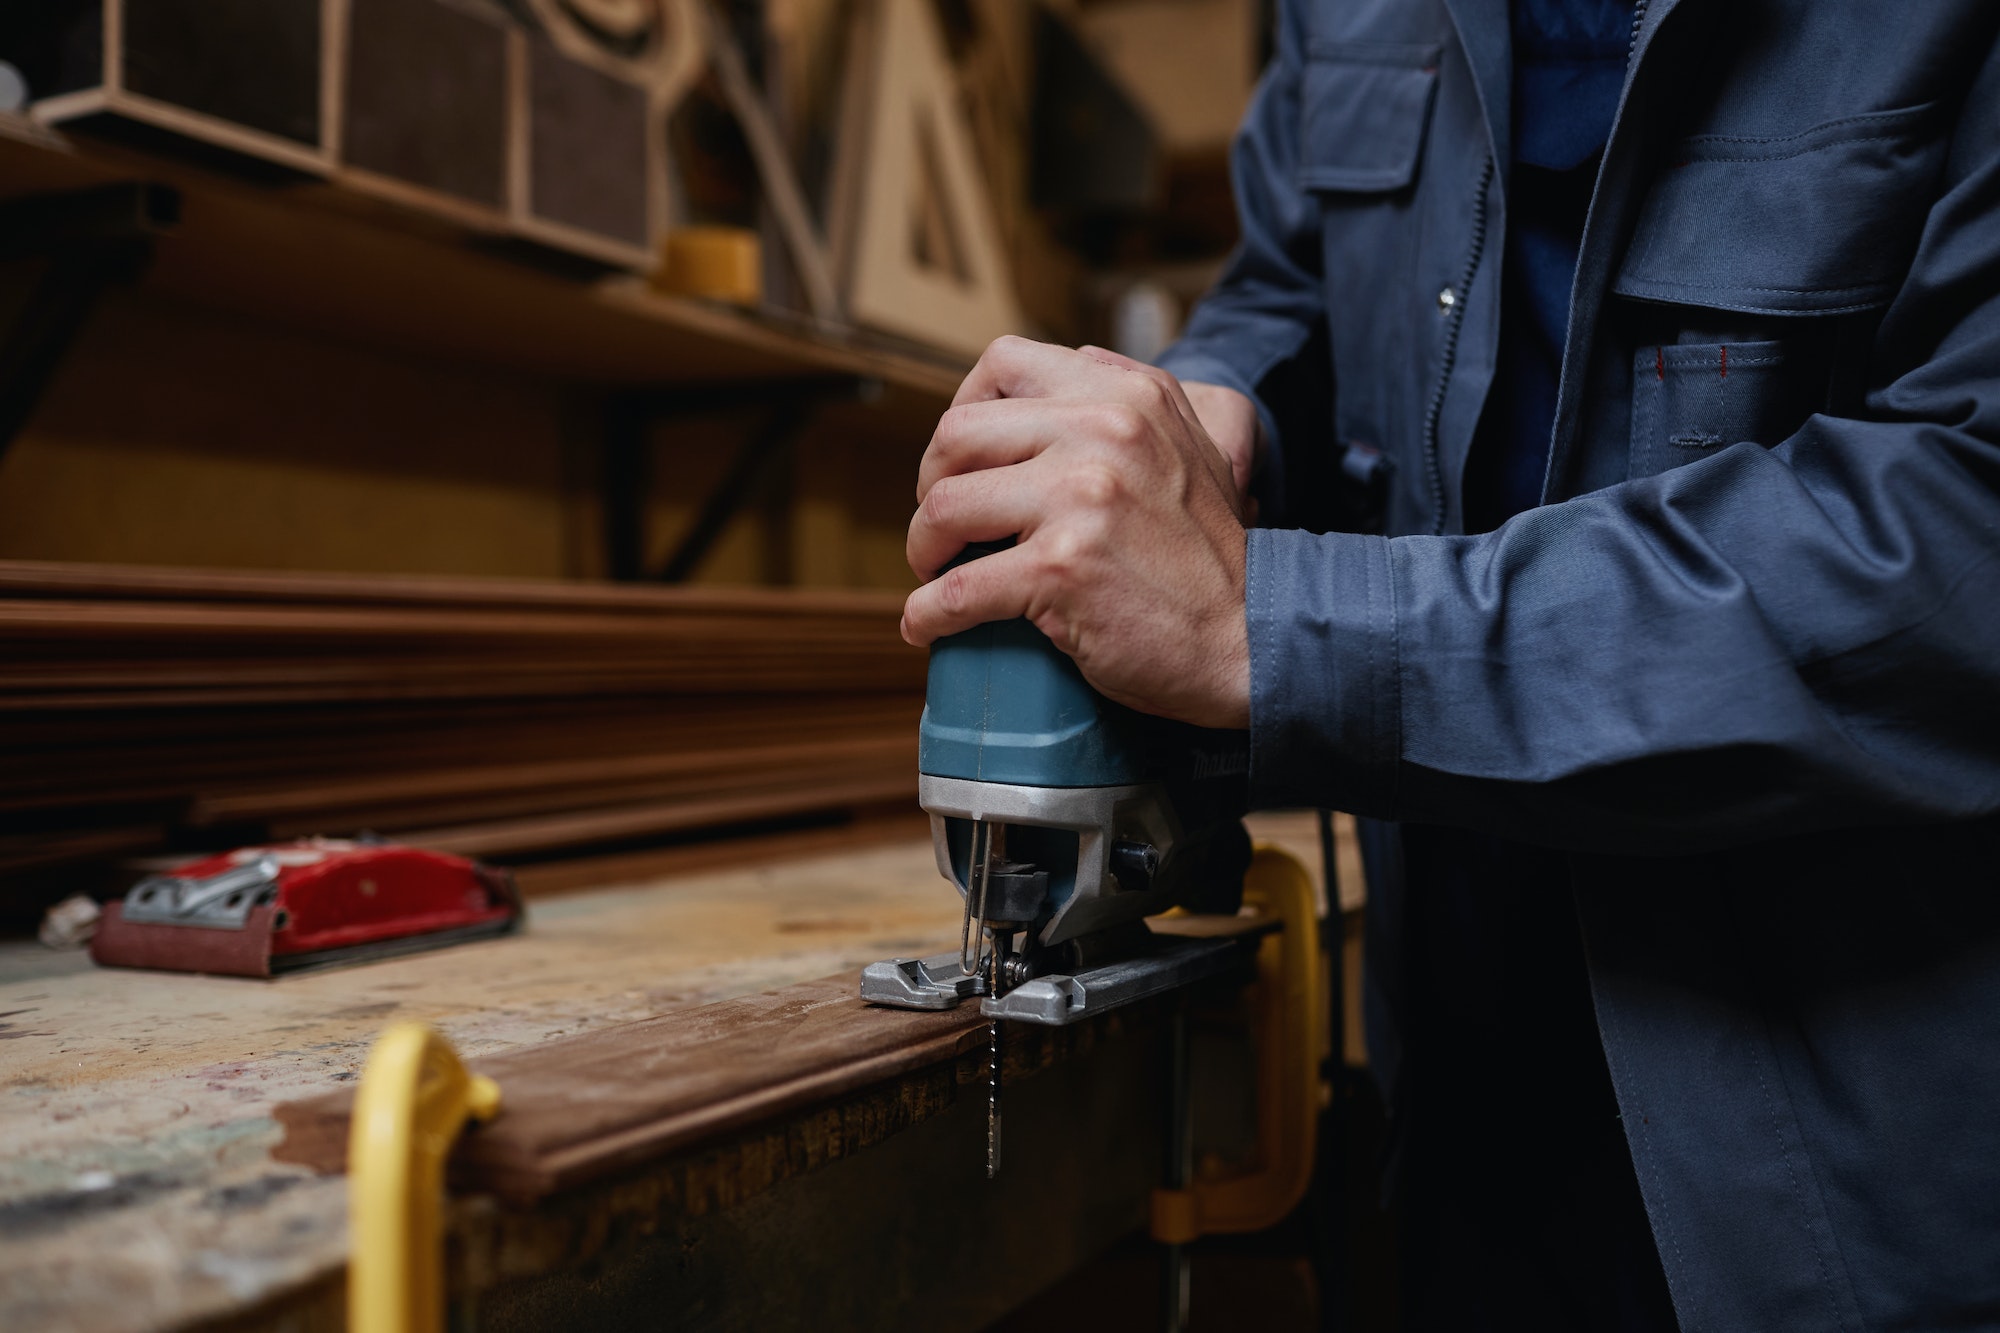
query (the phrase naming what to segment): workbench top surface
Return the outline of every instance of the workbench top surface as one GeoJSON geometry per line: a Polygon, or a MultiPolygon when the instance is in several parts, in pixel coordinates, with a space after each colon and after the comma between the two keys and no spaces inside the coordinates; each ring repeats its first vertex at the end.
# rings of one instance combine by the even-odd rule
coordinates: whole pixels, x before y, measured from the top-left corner
{"type": "Polygon", "coordinates": [[[0,944],[0,1306],[0,1329],[148,1329],[226,1313],[337,1269],[346,1257],[344,1181],[269,1160],[281,1133],[271,1114],[276,1104],[336,1089],[356,1078],[371,1041],[393,1020],[432,1023],[467,1059],[861,967],[882,957],[937,951],[955,940],[959,913],[938,877],[928,841],[914,842],[534,902],[526,934],[390,961],[269,981],[97,969],[80,953],[53,953],[32,942],[0,944]]]}
{"type": "MultiPolygon", "coordinates": [[[[98,969],[81,953],[54,953],[33,942],[0,943],[0,1329],[122,1330],[174,1327],[240,1312],[336,1273],[346,1259],[344,1180],[271,1160],[282,1134],[273,1107],[352,1084],[374,1039],[394,1020],[429,1022],[468,1059],[861,968],[875,959],[939,952],[957,943],[958,904],[940,882],[927,838],[533,901],[525,934],[394,960],[270,981],[98,969]]],[[[1255,828],[1316,867],[1310,817],[1285,816],[1255,828]]]]}

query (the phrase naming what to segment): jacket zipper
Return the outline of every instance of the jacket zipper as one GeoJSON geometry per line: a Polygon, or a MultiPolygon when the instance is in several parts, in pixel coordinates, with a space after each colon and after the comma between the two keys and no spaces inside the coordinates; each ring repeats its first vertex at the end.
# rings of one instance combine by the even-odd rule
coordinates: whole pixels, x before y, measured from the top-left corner
{"type": "MultiPolygon", "coordinates": [[[[1456,354],[1471,286],[1481,263],[1489,226],[1488,197],[1495,172],[1494,158],[1488,153],[1483,166],[1474,205],[1472,245],[1446,329],[1440,375],[1424,419],[1423,446],[1433,514],[1431,528],[1432,535],[1442,535],[1446,526],[1446,503],[1439,434],[1442,413],[1455,367],[1456,354]]],[[[1635,0],[1627,57],[1628,69],[1636,53],[1649,0],[1635,0]]]]}
{"type": "Polygon", "coordinates": [[[1471,247],[1461,280],[1456,289],[1457,299],[1448,313],[1439,378],[1424,419],[1423,444],[1433,514],[1431,535],[1442,535],[1446,525],[1446,503],[1439,437],[1442,413],[1454,370],[1457,349],[1471,287],[1482,261],[1489,226],[1488,199],[1495,172],[1495,159],[1490,152],[1485,159],[1475,197],[1471,247]]]}

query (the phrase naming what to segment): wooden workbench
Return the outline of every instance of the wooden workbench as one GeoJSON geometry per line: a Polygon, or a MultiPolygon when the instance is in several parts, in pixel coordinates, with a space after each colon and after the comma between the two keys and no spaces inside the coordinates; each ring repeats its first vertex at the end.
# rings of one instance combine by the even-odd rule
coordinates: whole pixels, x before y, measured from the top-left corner
{"type": "MultiPolygon", "coordinates": [[[[352,1083],[372,1039],[393,1019],[433,1023],[468,1060],[858,968],[881,957],[932,952],[956,942],[957,911],[939,884],[928,842],[912,841],[584,893],[535,904],[525,936],[276,982],[95,970],[85,957],[12,942],[0,952],[0,1328],[109,1330],[195,1326],[339,1328],[346,1241],[344,1183],[271,1158],[281,1135],[273,1107],[352,1083]]],[[[920,1304],[950,1327],[976,1327],[1142,1222],[1157,1157],[1156,1048],[1141,1034],[1096,1046],[1021,1083],[1009,1105],[1010,1170],[995,1187],[980,1179],[982,1106],[950,1085],[863,1150],[774,1170],[797,1126],[737,1139],[519,1215],[486,1198],[455,1201],[451,1273],[460,1311],[483,1327],[647,1326],[671,1303],[678,1327],[767,1327],[811,1289],[821,1329],[875,1324],[880,1310],[920,1304]]]]}
{"type": "Polygon", "coordinates": [[[535,905],[525,936],[272,983],[94,969],[86,958],[15,943],[0,957],[0,1247],[0,1328],[148,1329],[239,1310],[338,1273],[345,1255],[343,1183],[269,1160],[279,1134],[272,1107],[355,1079],[370,1041],[395,1018],[431,1022],[468,1058],[837,972],[892,954],[932,948],[957,926],[925,844],[906,845],[572,896],[535,905]]]}

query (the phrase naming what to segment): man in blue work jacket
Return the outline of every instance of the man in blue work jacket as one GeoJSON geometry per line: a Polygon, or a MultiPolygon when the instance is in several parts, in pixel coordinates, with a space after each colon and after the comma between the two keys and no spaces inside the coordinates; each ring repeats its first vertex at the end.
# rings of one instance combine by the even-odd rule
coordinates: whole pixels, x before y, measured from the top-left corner
{"type": "Polygon", "coordinates": [[[1391,1099],[1412,1269],[1405,1308],[1416,1326],[1748,1330],[2000,1328],[2000,107],[2000,3],[1970,0],[1282,0],[1277,50],[1234,151],[1243,244],[1159,370],[1101,353],[1003,339],[971,372],[922,463],[904,634],[917,644],[989,620],[1029,615],[1107,695],[1150,712],[1250,732],[1253,800],[1352,809],[1370,821],[1370,1055],[1391,1099]],[[1014,535],[1015,547],[937,575],[965,541],[1014,535]]]}

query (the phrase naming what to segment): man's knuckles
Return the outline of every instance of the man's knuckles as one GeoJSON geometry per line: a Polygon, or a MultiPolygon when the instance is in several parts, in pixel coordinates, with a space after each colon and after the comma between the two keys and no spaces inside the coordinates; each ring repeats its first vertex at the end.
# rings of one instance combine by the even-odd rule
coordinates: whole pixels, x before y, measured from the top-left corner
{"type": "Polygon", "coordinates": [[[1123,450],[1132,450],[1146,443],[1151,435],[1150,425],[1144,413],[1135,406],[1121,402],[1100,404],[1096,410],[1095,434],[1104,441],[1123,450]]]}
{"type": "Polygon", "coordinates": [[[977,417],[974,403],[952,405],[941,415],[933,432],[925,463],[947,465],[963,451],[972,438],[977,417]]]}
{"type": "Polygon", "coordinates": [[[919,506],[919,522],[929,529],[949,533],[960,523],[966,512],[967,488],[962,479],[956,476],[944,476],[932,483],[919,506]]]}
{"type": "Polygon", "coordinates": [[[1039,590],[1052,598],[1066,599],[1087,583],[1087,568],[1095,554],[1096,545],[1091,534],[1077,522],[1072,520],[1046,527],[1037,532],[1033,545],[1035,582],[1039,590]]]}
{"type": "Polygon", "coordinates": [[[954,622],[974,610],[976,589],[974,577],[963,564],[946,570],[931,584],[934,590],[931,600],[943,620],[954,622]]]}
{"type": "Polygon", "coordinates": [[[990,342],[981,357],[981,361],[1006,362],[1013,361],[1032,351],[1042,348],[1043,344],[1020,335],[1011,333],[998,336],[990,342]]]}
{"type": "Polygon", "coordinates": [[[1145,415],[1155,421],[1175,420],[1179,414],[1179,407],[1172,391],[1164,380],[1141,370],[1125,374],[1119,386],[1119,395],[1125,401],[1136,407],[1145,415]]]}
{"type": "Polygon", "coordinates": [[[1030,374],[1040,358],[1048,349],[1043,344],[1018,335],[1006,334],[992,340],[980,358],[979,368],[987,373],[1003,396],[1015,396],[1024,377],[1030,374]]]}
{"type": "Polygon", "coordinates": [[[1129,502],[1131,489],[1123,475],[1111,466],[1094,464],[1079,467],[1070,475],[1064,488],[1073,507],[1086,513],[1100,513],[1118,508],[1129,502]]]}
{"type": "Polygon", "coordinates": [[[910,525],[906,540],[906,557],[913,571],[923,578],[932,578],[940,566],[968,541],[976,539],[963,530],[971,518],[974,496],[960,478],[942,478],[930,487],[910,525]]]}

